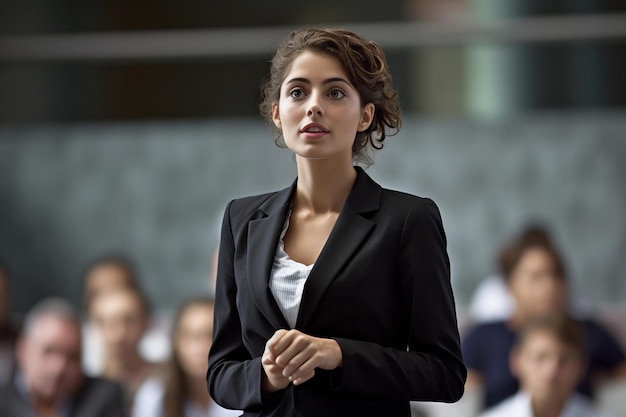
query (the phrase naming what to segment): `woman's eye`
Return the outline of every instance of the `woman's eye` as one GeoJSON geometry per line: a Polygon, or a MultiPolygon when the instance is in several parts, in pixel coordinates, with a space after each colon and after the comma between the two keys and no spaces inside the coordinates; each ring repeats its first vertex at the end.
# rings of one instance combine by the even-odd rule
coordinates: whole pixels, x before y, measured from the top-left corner
{"type": "Polygon", "coordinates": [[[334,99],[339,99],[345,97],[345,96],[344,92],[338,89],[334,89],[329,92],[329,96],[334,99]]]}
{"type": "Polygon", "coordinates": [[[296,99],[300,98],[304,96],[304,93],[302,89],[294,89],[289,92],[289,96],[295,99],[296,99]]]}

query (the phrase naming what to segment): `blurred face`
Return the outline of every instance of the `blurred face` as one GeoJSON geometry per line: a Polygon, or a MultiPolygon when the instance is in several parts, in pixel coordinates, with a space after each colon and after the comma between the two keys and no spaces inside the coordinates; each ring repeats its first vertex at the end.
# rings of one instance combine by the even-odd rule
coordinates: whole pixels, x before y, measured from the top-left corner
{"type": "Polygon", "coordinates": [[[529,336],[520,348],[514,351],[511,358],[511,365],[513,372],[518,378],[523,389],[529,393],[534,401],[544,402],[561,401],[574,391],[583,373],[583,359],[576,349],[563,343],[555,336],[547,331],[538,330],[529,336]]]}
{"type": "Polygon", "coordinates": [[[274,122],[283,135],[286,145],[298,156],[309,159],[343,158],[352,161],[352,146],[357,132],[368,128],[372,120],[374,107],[372,103],[362,106],[359,93],[352,85],[347,74],[337,59],[328,55],[306,51],[295,58],[281,86],[279,102],[273,106],[273,118],[274,122]]]}
{"type": "Polygon", "coordinates": [[[85,279],[85,287],[84,291],[86,296],[92,295],[101,292],[117,288],[132,287],[133,285],[133,280],[130,274],[130,272],[121,265],[114,263],[106,263],[93,267],[88,273],[85,279]]]}
{"type": "Polygon", "coordinates": [[[209,350],[212,344],[213,324],[213,307],[205,305],[192,305],[186,309],[182,316],[177,330],[175,334],[175,352],[185,374],[190,377],[205,378],[208,367],[207,359],[209,350]]]}
{"type": "Polygon", "coordinates": [[[517,308],[522,311],[525,315],[535,317],[562,311],[566,308],[566,302],[567,292],[564,278],[557,275],[554,261],[550,253],[540,248],[531,248],[525,252],[514,269],[509,279],[509,287],[512,294],[515,299],[517,308]]]}
{"type": "Polygon", "coordinates": [[[24,335],[17,345],[17,360],[24,379],[31,395],[50,401],[57,401],[70,396],[77,390],[82,380],[81,361],[81,340],[79,327],[75,324],[50,315],[42,317],[29,334],[24,335]]]}
{"type": "Polygon", "coordinates": [[[140,299],[133,291],[120,290],[112,292],[106,292],[99,295],[93,300],[91,315],[104,341],[107,355],[114,358],[122,358],[131,353],[136,353],[140,341],[146,328],[147,320],[140,299]]]}

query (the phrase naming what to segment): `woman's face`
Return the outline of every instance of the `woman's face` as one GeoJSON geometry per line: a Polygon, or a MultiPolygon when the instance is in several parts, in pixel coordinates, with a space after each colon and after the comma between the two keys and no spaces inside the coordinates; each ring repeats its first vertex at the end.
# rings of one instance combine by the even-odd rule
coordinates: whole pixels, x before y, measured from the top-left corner
{"type": "Polygon", "coordinates": [[[212,343],[213,327],[213,309],[211,306],[198,304],[189,306],[183,313],[175,333],[175,352],[184,374],[191,377],[205,378],[208,367],[207,359],[208,353],[212,343]]]}
{"type": "Polygon", "coordinates": [[[89,271],[85,278],[84,296],[86,300],[92,297],[99,293],[119,288],[129,287],[130,288],[134,286],[134,281],[130,271],[129,271],[121,265],[114,263],[105,263],[96,266],[89,271]]]}
{"type": "Polygon", "coordinates": [[[562,311],[566,308],[567,291],[564,277],[558,275],[554,259],[549,252],[541,248],[529,248],[522,256],[513,270],[509,279],[509,287],[516,302],[517,308],[527,316],[540,316],[562,311]]]}
{"type": "Polygon", "coordinates": [[[120,357],[136,351],[147,326],[147,318],[141,301],[133,291],[120,290],[120,291],[107,292],[97,295],[92,304],[91,315],[105,343],[107,355],[114,357],[120,357]]]}
{"type": "Polygon", "coordinates": [[[368,128],[372,120],[374,112],[374,105],[370,103],[363,106],[358,92],[352,85],[347,74],[337,59],[328,55],[309,51],[305,51],[296,57],[292,63],[281,86],[279,102],[273,105],[273,121],[281,132],[288,148],[298,156],[307,159],[319,159],[338,158],[352,161],[352,146],[357,132],[368,128]]]}

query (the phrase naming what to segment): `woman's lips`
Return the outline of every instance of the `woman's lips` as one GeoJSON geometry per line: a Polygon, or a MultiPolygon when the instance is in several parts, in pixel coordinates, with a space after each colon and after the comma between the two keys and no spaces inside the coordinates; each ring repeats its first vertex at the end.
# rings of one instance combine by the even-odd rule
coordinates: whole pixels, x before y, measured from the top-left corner
{"type": "Polygon", "coordinates": [[[305,137],[309,138],[313,138],[313,139],[322,137],[330,132],[328,130],[325,126],[315,123],[310,123],[303,127],[300,131],[305,137]]]}

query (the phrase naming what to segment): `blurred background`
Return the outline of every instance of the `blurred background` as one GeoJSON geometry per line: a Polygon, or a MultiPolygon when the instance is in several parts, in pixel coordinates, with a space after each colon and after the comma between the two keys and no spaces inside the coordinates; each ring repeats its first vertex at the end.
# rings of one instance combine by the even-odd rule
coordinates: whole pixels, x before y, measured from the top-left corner
{"type": "Polygon", "coordinates": [[[400,134],[388,140],[369,171],[382,185],[435,199],[441,210],[447,234],[459,312],[465,311],[478,284],[495,270],[494,257],[499,247],[529,221],[547,224],[565,255],[574,288],[588,303],[608,310],[625,306],[626,290],[626,3],[622,1],[440,0],[341,1],[293,2],[120,1],[10,0],[0,2],[0,258],[10,271],[11,310],[19,314],[47,295],[61,295],[79,304],[83,269],[92,259],[108,254],[124,254],[135,262],[144,288],[156,309],[170,310],[191,293],[210,292],[211,265],[223,209],[231,198],[283,188],[295,178],[295,165],[288,151],[274,147],[273,134],[257,113],[258,91],[277,43],[295,26],[322,24],[350,28],[384,47],[403,106],[405,123],[400,134]]]}

